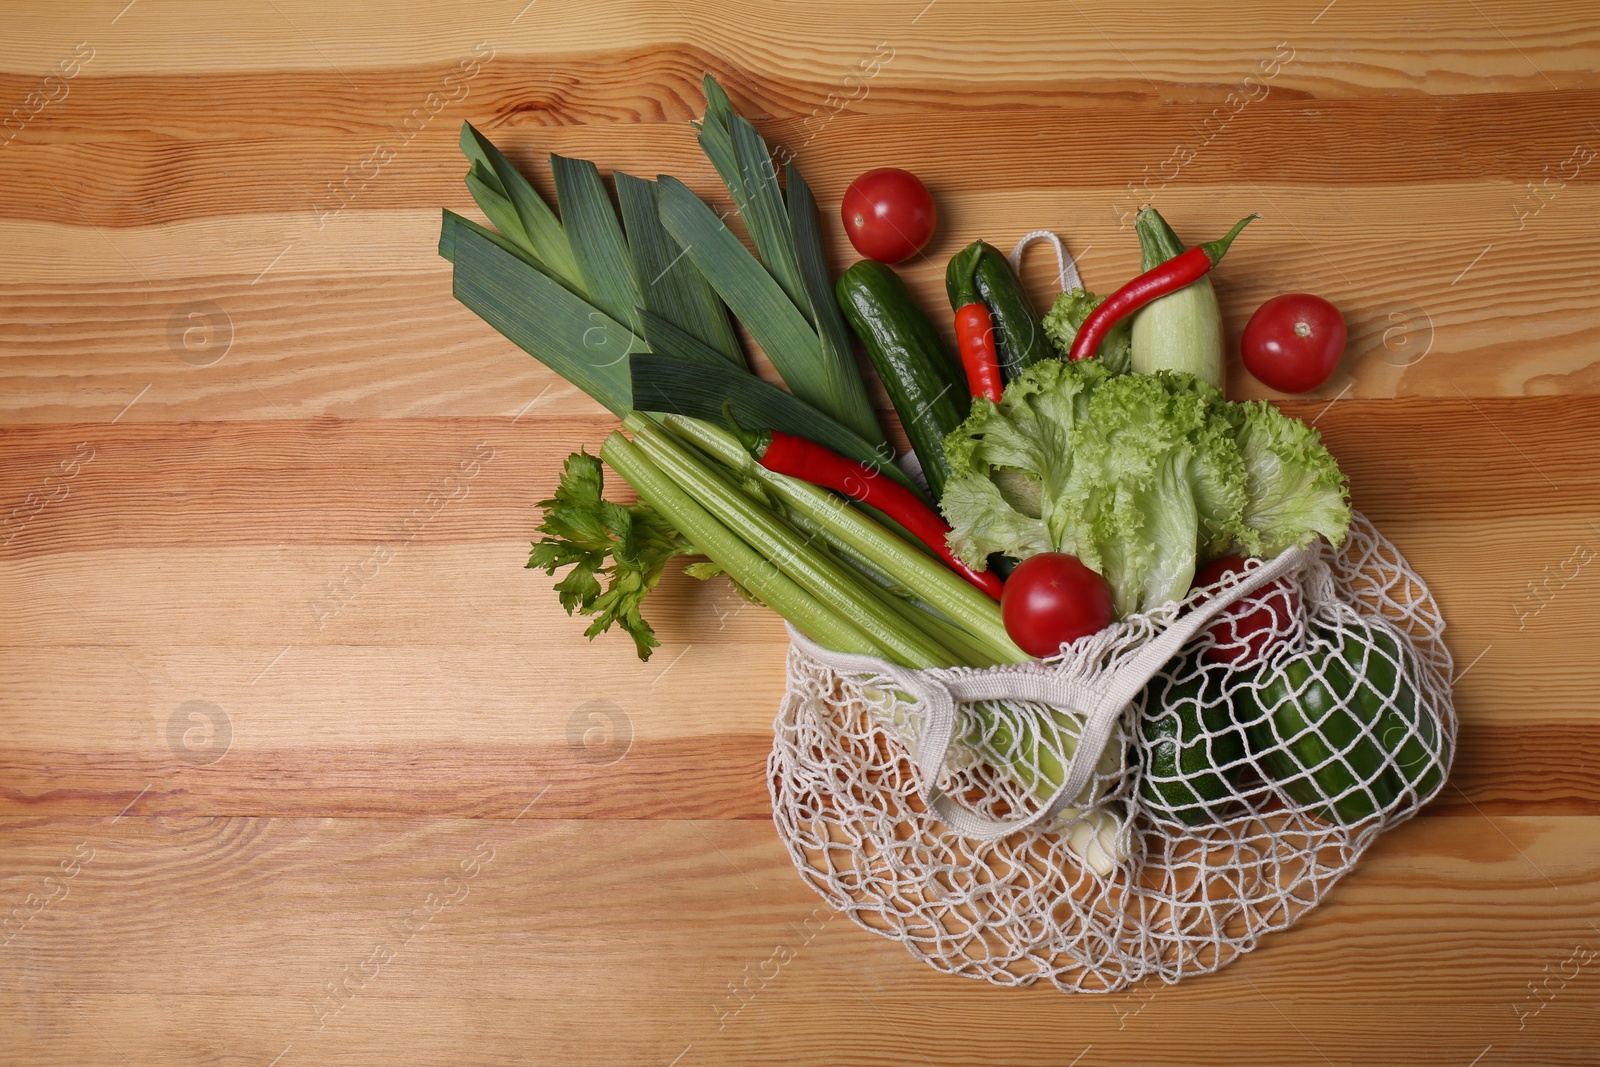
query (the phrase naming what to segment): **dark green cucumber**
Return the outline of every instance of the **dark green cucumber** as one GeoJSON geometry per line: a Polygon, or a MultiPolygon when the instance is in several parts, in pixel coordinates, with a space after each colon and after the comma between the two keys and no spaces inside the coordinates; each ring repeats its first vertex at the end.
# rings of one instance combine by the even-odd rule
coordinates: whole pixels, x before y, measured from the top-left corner
{"type": "Polygon", "coordinates": [[[1029,366],[1054,354],[1037,315],[1008,259],[997,248],[978,240],[953,257],[947,269],[947,289],[953,310],[979,299],[989,308],[995,331],[995,347],[1003,379],[1008,381],[1029,366]]]}
{"type": "Polygon", "coordinates": [[[846,270],[837,283],[836,293],[845,317],[862,343],[898,415],[936,501],[940,498],[950,470],[943,448],[944,438],[966,418],[971,402],[961,374],[934,327],[914,301],[903,280],[888,266],[866,259],[846,270]]]}
{"type": "Polygon", "coordinates": [[[1159,674],[1145,689],[1138,706],[1143,760],[1141,795],[1147,811],[1154,817],[1193,826],[1223,818],[1228,804],[1237,796],[1236,781],[1244,766],[1245,737],[1233,720],[1225,689],[1226,669],[1201,663],[1191,654],[1173,668],[1177,682],[1159,674]]]}

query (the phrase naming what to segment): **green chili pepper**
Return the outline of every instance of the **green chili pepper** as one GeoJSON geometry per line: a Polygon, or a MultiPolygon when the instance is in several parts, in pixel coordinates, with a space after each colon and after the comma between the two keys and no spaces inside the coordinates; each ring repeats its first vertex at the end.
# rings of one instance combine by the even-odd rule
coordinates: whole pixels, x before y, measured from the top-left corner
{"type": "Polygon", "coordinates": [[[1235,689],[1235,715],[1245,724],[1248,746],[1259,768],[1299,804],[1316,807],[1318,817],[1349,826],[1392,807],[1410,787],[1419,799],[1439,787],[1448,760],[1437,722],[1421,707],[1399,638],[1384,627],[1347,628],[1342,635],[1313,626],[1308,629],[1309,651],[1288,661],[1265,664],[1257,678],[1235,689]]]}

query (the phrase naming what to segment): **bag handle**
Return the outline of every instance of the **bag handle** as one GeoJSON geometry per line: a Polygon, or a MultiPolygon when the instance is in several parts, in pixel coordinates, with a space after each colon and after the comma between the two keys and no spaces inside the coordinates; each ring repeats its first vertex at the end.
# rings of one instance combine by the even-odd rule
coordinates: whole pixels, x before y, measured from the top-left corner
{"type": "Polygon", "coordinates": [[[1123,711],[1156,674],[1190,639],[1233,603],[1298,567],[1314,550],[1295,547],[1236,576],[1217,593],[1173,622],[1114,671],[1108,686],[1093,687],[1059,675],[1001,669],[937,672],[908,670],[875,657],[825,651],[790,626],[791,639],[814,658],[843,672],[885,675],[918,700],[925,708],[925,727],[918,741],[919,796],[941,821],[964,836],[988,843],[1056,818],[1085,789],[1123,711]],[[1077,746],[1062,783],[1039,809],[1018,819],[995,819],[972,812],[944,794],[937,784],[954,737],[958,702],[1019,700],[1044,704],[1075,714],[1082,723],[1077,746]]]}
{"type": "Polygon", "coordinates": [[[1058,266],[1057,283],[1059,289],[1065,291],[1077,288],[1084,288],[1074,258],[1066,250],[1059,236],[1049,230],[1039,229],[1028,233],[1022,236],[1007,257],[1014,271],[1020,275],[1022,258],[1025,251],[1032,242],[1041,240],[1050,244],[1054,250],[1058,266]]]}

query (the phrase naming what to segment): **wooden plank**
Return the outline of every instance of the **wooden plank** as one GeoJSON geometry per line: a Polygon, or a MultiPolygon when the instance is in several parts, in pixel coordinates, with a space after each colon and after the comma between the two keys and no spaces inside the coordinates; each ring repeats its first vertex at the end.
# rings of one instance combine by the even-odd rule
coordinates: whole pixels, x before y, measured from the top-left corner
{"type": "MultiPolygon", "coordinates": [[[[0,557],[0,1060],[31,1064],[129,1063],[996,1064],[1589,1064],[1600,1041],[1600,788],[1594,643],[1599,636],[1598,273],[1600,11],[1549,1],[1343,0],[1269,8],[1242,0],[1163,8],[1105,0],[773,5],[468,3],[196,5],[16,1],[0,21],[0,557]],[[599,442],[615,421],[456,305],[434,246],[441,206],[471,213],[455,131],[471,118],[550,192],[544,157],[553,150],[644,175],[673,172],[722,210],[728,206],[689,129],[706,71],[805,171],[829,224],[848,181],[871,166],[908,166],[934,188],[942,225],[926,256],[899,268],[948,339],[943,262],[979,235],[1003,246],[1040,225],[1063,233],[1091,287],[1105,292],[1137,269],[1127,213],[1153,200],[1191,242],[1263,211],[1216,277],[1231,342],[1259,302],[1286,289],[1319,292],[1343,308],[1352,331],[1348,359],[1326,387],[1284,406],[1322,428],[1367,510],[1430,582],[1448,618],[1462,728],[1452,784],[1423,816],[1387,835],[1322,908],[1218,977],[1100,998],[995,988],[940,975],[827,911],[798,880],[771,826],[765,760],[784,679],[782,625],[719,587],[669,575],[649,608],[664,646],[642,665],[619,634],[590,644],[522,561],[562,455],[599,442]]],[[[1053,296],[1052,268],[1036,251],[1024,274],[1040,306],[1053,296]]],[[[1267,395],[1233,360],[1230,396],[1267,395]]],[[[855,258],[830,222],[832,268],[855,258]]]]}
{"type": "MultiPolygon", "coordinates": [[[[373,73],[457,57],[487,36],[508,52],[549,58],[551,67],[572,55],[591,56],[598,67],[647,49],[663,53],[688,44],[765,82],[814,67],[844,69],[858,59],[857,45],[889,37],[913,47],[900,76],[915,83],[979,88],[996,80],[1057,79],[1044,85],[1118,79],[1193,82],[1254,63],[1257,47],[1288,35],[1315,46],[1319,93],[1409,91],[1437,84],[1439,91],[1485,93],[1538,86],[1586,84],[1600,31],[1592,12],[1551,2],[1518,4],[1489,0],[1467,11],[1422,0],[1341,0],[1337,15],[1313,7],[1273,10],[1234,0],[1191,10],[1161,10],[1159,18],[1115,0],[1086,0],[1057,8],[1013,0],[988,4],[981,22],[959,17],[959,8],[927,9],[926,0],[898,0],[869,8],[844,0],[827,0],[794,9],[778,8],[749,23],[730,23],[723,9],[687,2],[675,7],[628,0],[599,11],[552,7],[538,13],[511,5],[472,5],[446,10],[411,2],[402,21],[389,10],[357,5],[331,9],[312,0],[280,0],[271,6],[229,14],[230,53],[172,47],[173,29],[160,15],[129,21],[116,6],[60,12],[44,0],[26,0],[11,10],[32,31],[6,42],[0,60],[7,71],[43,75],[84,36],[108,39],[95,74],[164,74],[187,79],[225,70],[343,72],[357,88],[373,73]],[[951,49],[965,49],[966,65],[946,61],[951,49]]],[[[336,115],[339,101],[317,102],[314,113],[336,115]]],[[[619,77],[612,91],[633,84],[619,77]]]]}
{"type": "MultiPolygon", "coordinates": [[[[197,222],[106,233],[80,226],[0,223],[14,250],[0,283],[15,323],[0,339],[0,424],[115,418],[147,386],[151,387],[122,418],[131,422],[303,418],[332,413],[354,418],[514,414],[538,396],[543,414],[594,412],[593,404],[473,317],[449,297],[448,266],[434,254],[438,212],[362,211],[344,213],[319,234],[310,215],[197,222]],[[367,327],[370,321],[387,321],[409,341],[367,327]]],[[[1176,187],[1161,194],[1162,208],[1192,237],[1218,232],[1251,206],[1267,211],[1219,271],[1218,284],[1232,347],[1251,310],[1281,289],[1284,276],[1337,302],[1352,336],[1342,370],[1316,395],[1469,397],[1594,392],[1600,387],[1594,348],[1600,327],[1583,278],[1600,268],[1600,245],[1574,223],[1600,210],[1600,196],[1587,186],[1571,186],[1519,231],[1516,211],[1527,196],[1499,185],[1304,194],[1262,183],[1225,204],[1198,190],[1176,187]],[[1441,236],[1432,214],[1443,196],[1463,211],[1450,233],[1441,236]]],[[[1113,213],[1124,193],[1104,188],[1082,198],[1042,192],[940,198],[950,230],[923,259],[902,270],[917,298],[950,338],[940,262],[974,232],[1003,244],[1043,223],[1064,232],[1088,284],[1104,291],[1137,270],[1137,244],[1113,213]]],[[[1035,302],[1044,308],[1055,292],[1047,253],[1035,251],[1028,262],[1035,302]]],[[[1268,395],[1230,355],[1230,393],[1237,397],[1268,395]]],[[[834,269],[847,265],[849,247],[834,240],[834,269]]]]}
{"type": "MultiPolygon", "coordinates": [[[[1021,189],[1114,190],[1127,212],[1170,188],[1236,186],[1242,169],[1255,184],[1352,191],[1418,184],[1497,183],[1509,202],[1527,194],[1523,183],[1551,180],[1533,206],[1596,181],[1593,152],[1578,151],[1597,136],[1589,123],[1600,89],[1402,101],[1294,99],[1267,89],[1259,102],[1240,106],[1227,85],[1164,107],[1100,107],[1090,114],[1057,106],[964,109],[930,124],[913,113],[832,114],[823,129],[803,118],[773,121],[768,142],[788,149],[816,182],[819,200],[835,203],[853,175],[871,166],[885,137],[895,137],[897,159],[938,190],[1003,197],[1021,189]],[[1393,146],[1426,137],[1437,143],[1436,153],[1396,153],[1393,146]]],[[[233,140],[102,138],[91,114],[84,116],[86,144],[25,127],[0,160],[0,180],[19,186],[20,197],[6,209],[9,217],[112,229],[248,214],[298,214],[321,226],[347,210],[411,210],[463,200],[457,134],[464,118],[482,125],[548,193],[548,153],[592,157],[605,168],[641,174],[674,173],[703,196],[720,192],[686,121],[494,129],[495,102],[469,97],[430,116],[417,132],[393,129],[415,108],[411,98],[389,101],[385,127],[362,135],[326,130],[233,140]],[[157,201],[129,198],[90,180],[112,169],[136,185],[157,185],[203,142],[206,166],[157,201]]],[[[497,110],[515,110],[527,102],[507,100],[497,110]]]]}
{"type": "Polygon", "coordinates": [[[0,821],[17,872],[2,884],[9,897],[41,884],[66,856],[90,857],[14,938],[0,983],[0,1005],[28,1006],[19,1035],[47,1064],[110,1056],[105,1046],[193,1062],[268,1061],[287,1047],[305,1062],[458,1062],[461,1042],[514,1062],[662,1064],[692,1045],[685,1062],[1006,1063],[1060,1065],[1092,1046],[1082,1062],[1168,1061],[1263,1064],[1328,1056],[1400,1030],[1411,1034],[1406,1063],[1459,1065],[1493,1043],[1499,1063],[1582,1063],[1578,1050],[1600,1037],[1600,1020],[1586,1010],[1587,968],[1536,1014],[1525,985],[1580,944],[1596,945],[1600,836],[1596,819],[1421,819],[1393,833],[1317,912],[1217,976],[1117,997],[1064,998],[1052,989],[986,990],[942,976],[828,911],[793,877],[785,854],[765,825],[525,820],[167,819],[0,821]],[[1240,1020],[1229,1042],[1195,1042],[1192,1035],[1223,1011],[1240,1020]],[[561,989],[555,1001],[526,996],[526,988],[561,989]]]}

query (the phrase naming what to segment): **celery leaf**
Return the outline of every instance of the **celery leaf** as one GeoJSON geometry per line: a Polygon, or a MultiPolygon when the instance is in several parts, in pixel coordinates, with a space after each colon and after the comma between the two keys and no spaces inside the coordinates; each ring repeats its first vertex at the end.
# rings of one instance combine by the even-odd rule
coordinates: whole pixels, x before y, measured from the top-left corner
{"type": "Polygon", "coordinates": [[[669,523],[645,504],[622,505],[603,499],[603,472],[600,460],[582,451],[569,455],[553,498],[538,503],[544,514],[538,529],[544,536],[532,545],[528,567],[552,575],[564,566],[571,568],[554,587],[560,602],[569,615],[576,613],[594,617],[585,632],[590,639],[618,624],[633,638],[640,660],[647,660],[659,642],[640,612],[641,603],[659,581],[668,561],[680,554],[696,554],[696,549],[669,523]]]}

